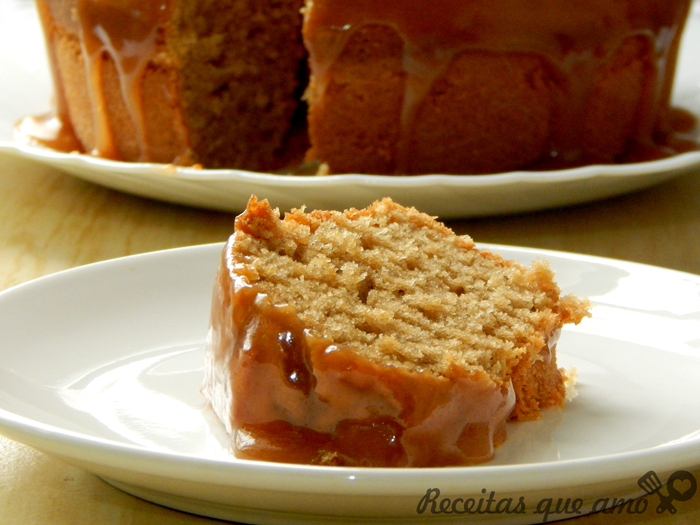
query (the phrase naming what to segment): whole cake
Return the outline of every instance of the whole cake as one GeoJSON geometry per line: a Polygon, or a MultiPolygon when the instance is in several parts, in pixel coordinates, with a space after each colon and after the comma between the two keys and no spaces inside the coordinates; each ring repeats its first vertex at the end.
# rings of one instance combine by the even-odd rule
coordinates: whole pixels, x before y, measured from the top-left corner
{"type": "Polygon", "coordinates": [[[294,210],[283,218],[266,202],[253,197],[235,224],[235,232],[224,249],[213,296],[202,391],[231,436],[233,452],[240,458],[280,462],[381,467],[422,467],[473,464],[490,460],[506,436],[505,421],[537,419],[542,409],[564,405],[566,373],[556,366],[556,343],[563,324],[580,322],[588,313],[588,302],[572,296],[562,297],[547,263],[539,260],[528,268],[476,247],[470,238],[459,236],[429,216],[385,198],[362,210],[353,209],[343,212],[294,210]]]}
{"type": "Polygon", "coordinates": [[[303,157],[322,164],[322,173],[416,174],[421,173],[487,173],[518,169],[537,169],[644,160],[666,156],[693,146],[675,141],[669,104],[679,42],[691,0],[542,0],[354,0],[37,0],[45,29],[56,88],[56,112],[45,117],[24,119],[18,127],[20,139],[116,159],[271,171],[300,163],[303,157]]]}

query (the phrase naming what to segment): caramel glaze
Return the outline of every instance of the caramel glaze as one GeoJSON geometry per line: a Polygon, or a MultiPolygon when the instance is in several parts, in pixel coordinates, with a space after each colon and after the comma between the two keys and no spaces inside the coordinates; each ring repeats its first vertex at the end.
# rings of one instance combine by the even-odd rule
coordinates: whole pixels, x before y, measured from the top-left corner
{"type": "MultiPolygon", "coordinates": [[[[170,2],[166,0],[76,0],[74,8],[70,9],[71,23],[76,25],[83,57],[93,118],[94,148],[87,153],[106,158],[120,160],[120,156],[115,145],[102,86],[102,70],[106,54],[111,58],[117,70],[123,100],[136,135],[135,142],[141,146],[140,161],[153,160],[148,148],[144,111],[142,104],[141,81],[148,65],[155,57],[164,26],[170,16],[170,2]]],[[[37,0],[37,6],[44,28],[55,89],[54,109],[49,114],[22,119],[15,127],[20,140],[36,143],[62,151],[83,151],[83,147],[72,126],[53,46],[52,10],[59,11],[66,8],[54,0],[37,0]]]]}
{"type": "MultiPolygon", "coordinates": [[[[158,32],[169,17],[169,3],[165,0],[154,1],[132,0],[79,0],[77,12],[80,22],[80,38],[85,60],[92,108],[95,122],[93,127],[96,133],[95,148],[91,153],[105,158],[118,158],[106,112],[106,106],[101,87],[101,58],[105,53],[112,57],[117,68],[124,102],[137,135],[137,144],[147,145],[140,83],[147,65],[155,54],[158,32]]],[[[140,161],[150,160],[149,152],[142,149],[140,161]]]]}
{"type": "Polygon", "coordinates": [[[637,116],[637,133],[630,148],[630,157],[621,161],[649,160],[697,148],[697,142],[673,138],[673,120],[659,122],[658,117],[666,111],[673,80],[679,38],[689,9],[690,0],[590,0],[575,2],[564,0],[443,0],[436,4],[421,0],[356,0],[352,1],[314,0],[311,7],[307,7],[304,28],[305,43],[310,53],[310,70],[317,84],[314,99],[321,99],[331,77],[334,64],[355,32],[366,25],[385,25],[393,28],[404,42],[403,67],[406,77],[401,118],[401,133],[397,149],[397,173],[410,172],[411,136],[415,118],[423,100],[457,55],[469,51],[532,54],[542,57],[558,72],[563,89],[555,103],[548,156],[538,168],[558,168],[577,164],[582,160],[578,146],[587,105],[586,101],[596,75],[626,39],[641,38],[648,42],[655,62],[643,112],[637,116]]]}
{"type": "Polygon", "coordinates": [[[232,437],[234,453],[239,458],[292,463],[380,467],[423,467],[474,464],[492,459],[496,447],[505,439],[505,423],[516,402],[511,384],[499,385],[484,372],[467,372],[455,366],[444,376],[372,363],[349,348],[311,335],[290,306],[276,305],[253,284],[244,266],[229,255],[230,244],[225,249],[215,288],[207,348],[203,392],[232,437]]]}

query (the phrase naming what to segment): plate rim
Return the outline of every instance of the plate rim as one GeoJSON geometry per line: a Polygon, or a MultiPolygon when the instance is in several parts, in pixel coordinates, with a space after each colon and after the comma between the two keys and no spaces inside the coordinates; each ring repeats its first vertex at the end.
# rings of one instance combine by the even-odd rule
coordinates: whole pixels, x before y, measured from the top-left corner
{"type": "Polygon", "coordinates": [[[532,170],[519,170],[487,174],[450,174],[432,173],[413,175],[384,175],[347,173],[324,176],[308,175],[290,175],[234,169],[202,169],[164,164],[117,161],[75,152],[67,153],[43,147],[0,140],[0,153],[5,152],[30,160],[49,163],[54,166],[85,165],[122,174],[129,174],[147,178],[177,179],[195,182],[244,181],[250,183],[267,183],[274,187],[336,186],[351,183],[361,186],[380,188],[409,188],[413,186],[423,186],[427,183],[438,183],[445,186],[488,187],[521,182],[547,184],[602,177],[636,177],[684,170],[700,166],[700,150],[686,152],[669,157],[644,162],[621,164],[594,164],[564,169],[540,171],[532,170]]]}

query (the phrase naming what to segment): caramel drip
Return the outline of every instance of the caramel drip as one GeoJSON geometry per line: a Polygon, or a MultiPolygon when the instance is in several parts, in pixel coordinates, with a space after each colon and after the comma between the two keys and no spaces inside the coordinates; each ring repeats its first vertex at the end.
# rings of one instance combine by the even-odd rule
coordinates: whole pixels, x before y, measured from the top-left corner
{"type": "Polygon", "coordinates": [[[306,338],[290,331],[283,331],[278,334],[278,340],[284,379],[290,387],[298,389],[308,396],[316,386],[316,381],[309,362],[309,357],[308,346],[306,343],[306,338]]]}
{"type": "Polygon", "coordinates": [[[91,154],[119,160],[119,154],[115,145],[110,124],[107,105],[102,87],[102,76],[105,54],[112,58],[118,73],[123,100],[136,134],[136,141],[141,147],[140,160],[148,160],[145,120],[141,87],[141,80],[149,62],[155,54],[159,30],[166,21],[169,14],[169,3],[165,0],[156,1],[132,0],[78,0],[77,16],[79,21],[81,45],[85,61],[86,73],[94,120],[95,145],[91,154]]]}
{"type": "Polygon", "coordinates": [[[82,144],[76,136],[69,118],[60,118],[61,113],[57,111],[52,111],[47,113],[35,116],[28,116],[23,118],[15,125],[14,136],[14,140],[21,143],[34,145],[38,144],[58,151],[67,152],[82,152],[82,144]]]}
{"type": "MultiPolygon", "coordinates": [[[[314,0],[305,17],[304,36],[310,55],[310,67],[317,84],[317,97],[321,99],[331,77],[334,64],[355,32],[368,25],[382,25],[392,27],[404,42],[403,68],[406,76],[397,159],[397,173],[401,173],[407,165],[412,132],[421,103],[458,54],[468,51],[533,54],[544,57],[564,80],[567,92],[555,103],[551,155],[566,163],[575,160],[588,97],[595,75],[625,39],[639,37],[649,41],[655,54],[655,83],[649,104],[656,110],[670,93],[675,64],[675,48],[690,5],[689,0],[588,0],[584,3],[565,0],[442,0],[437,4],[423,0],[314,0]]],[[[653,118],[638,123],[641,135],[648,137],[654,132],[657,112],[649,111],[653,118]]]]}

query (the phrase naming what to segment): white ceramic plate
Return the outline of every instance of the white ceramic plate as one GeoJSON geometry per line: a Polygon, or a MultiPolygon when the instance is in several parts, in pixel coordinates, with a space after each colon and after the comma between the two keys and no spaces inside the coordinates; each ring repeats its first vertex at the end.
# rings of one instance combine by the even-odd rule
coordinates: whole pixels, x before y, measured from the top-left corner
{"type": "MultiPolygon", "coordinates": [[[[199,170],[161,165],[114,162],[83,155],[59,153],[41,148],[21,146],[10,141],[13,124],[23,116],[46,112],[51,94],[50,82],[44,54],[42,37],[31,0],[1,0],[0,9],[0,151],[35,160],[86,180],[118,190],[146,197],[187,205],[229,211],[241,211],[252,193],[271,199],[284,211],[303,203],[318,209],[363,207],[376,199],[389,196],[405,205],[413,205],[425,212],[447,218],[513,213],[581,203],[641,189],[698,169],[700,165],[700,152],[692,152],[670,159],[640,164],[609,166],[594,166],[550,172],[518,172],[480,176],[429,175],[416,177],[351,175],[327,177],[292,177],[233,170],[199,170]]],[[[697,56],[700,51],[700,4],[696,3],[685,35],[674,96],[674,102],[700,116],[700,70],[697,66],[697,56]]]]}
{"type": "Polygon", "coordinates": [[[387,523],[421,523],[434,517],[446,523],[463,521],[464,516],[418,514],[418,505],[428,489],[439,488],[442,498],[483,498],[493,492],[496,502],[513,497],[512,512],[522,497],[522,514],[476,514],[471,519],[504,523],[530,523],[544,520],[542,500],[562,498],[580,499],[580,513],[588,512],[598,499],[644,495],[636,480],[653,469],[663,481],[674,471],[700,462],[700,277],[658,268],[580,255],[498,246],[491,249],[528,263],[537,256],[550,259],[564,291],[590,295],[595,304],[593,316],[578,327],[565,330],[559,343],[560,365],[579,368],[578,396],[563,411],[551,409],[541,421],[509,424],[509,437],[494,462],[476,467],[417,469],[369,469],[289,465],[237,460],[227,452],[221,425],[212,417],[198,391],[203,375],[203,348],[213,282],[222,244],[158,252],[109,261],[51,275],[0,293],[0,433],[91,471],[122,490],[164,505],[209,516],[252,523],[356,523],[363,520],[387,523]]]}

